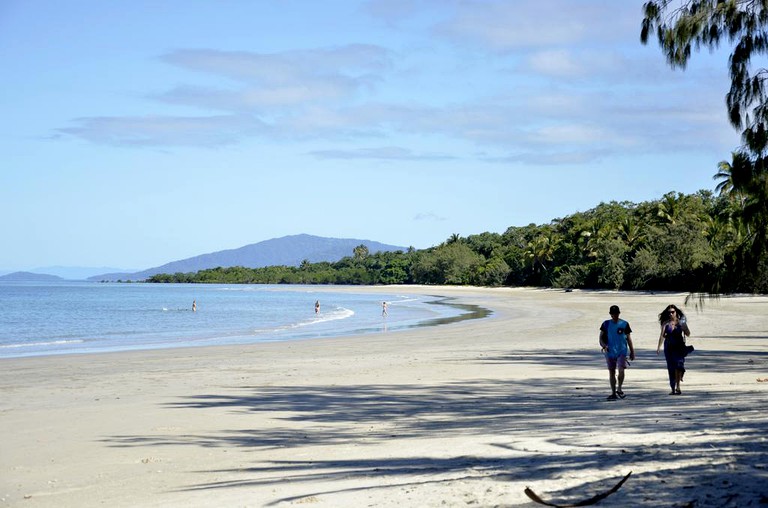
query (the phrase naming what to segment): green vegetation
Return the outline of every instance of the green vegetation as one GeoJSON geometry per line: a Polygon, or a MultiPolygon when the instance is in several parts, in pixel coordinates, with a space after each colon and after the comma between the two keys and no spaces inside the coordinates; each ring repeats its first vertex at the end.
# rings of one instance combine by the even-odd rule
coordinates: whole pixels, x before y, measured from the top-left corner
{"type": "Polygon", "coordinates": [[[684,69],[691,57],[691,47],[715,49],[721,45],[730,44],[732,49],[728,61],[731,85],[725,97],[728,117],[733,127],[741,132],[742,145],[732,153],[731,162],[721,161],[716,178],[722,179],[717,189],[735,201],[733,218],[738,231],[737,244],[726,259],[724,274],[737,279],[755,277],[759,279],[748,286],[764,292],[767,285],[766,276],[768,269],[768,94],[766,90],[767,68],[752,69],[752,56],[763,62],[768,50],[768,3],[764,1],[746,0],[695,0],[683,1],[659,0],[646,2],[640,37],[644,45],[654,33],[670,67],[684,69]]]}
{"type": "Polygon", "coordinates": [[[233,267],[204,270],[194,273],[160,274],[150,278],[149,282],[384,285],[389,284],[434,284],[491,286],[518,285],[554,287],[653,290],[767,292],[768,276],[765,270],[749,278],[736,276],[742,268],[739,252],[750,225],[740,220],[743,203],[736,190],[724,190],[720,196],[704,190],[692,195],[669,193],[659,200],[637,204],[626,202],[603,203],[591,210],[555,220],[548,224],[511,227],[501,234],[487,232],[466,237],[455,234],[438,246],[423,250],[370,253],[364,244],[355,248],[352,255],[334,263],[304,261],[299,267],[275,266],[260,268],[233,267]]]}

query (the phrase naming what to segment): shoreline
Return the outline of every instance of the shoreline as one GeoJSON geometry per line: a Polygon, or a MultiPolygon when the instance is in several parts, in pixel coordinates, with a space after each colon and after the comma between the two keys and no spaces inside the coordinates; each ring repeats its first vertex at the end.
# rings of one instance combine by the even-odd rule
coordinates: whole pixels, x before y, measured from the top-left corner
{"type": "MultiPolygon", "coordinates": [[[[11,308],[10,321],[20,323],[14,328],[0,326],[0,359],[78,354],[95,354],[130,351],[156,350],[224,345],[240,345],[352,336],[443,324],[484,317],[491,312],[468,305],[453,303],[451,297],[421,295],[417,298],[385,292],[374,294],[363,290],[355,291],[362,286],[332,286],[332,290],[317,291],[315,286],[246,286],[244,291],[254,291],[254,314],[246,316],[239,307],[231,314],[222,306],[233,305],[233,301],[217,300],[216,290],[240,293],[229,285],[210,285],[205,288],[213,290],[212,294],[199,295],[190,291],[194,301],[204,296],[213,297],[212,313],[190,314],[188,308],[168,308],[162,298],[128,308],[114,308],[115,293],[111,294],[113,306],[99,312],[93,311],[94,316],[81,315],[81,322],[71,322],[78,309],[67,315],[62,326],[47,327],[47,323],[58,323],[57,315],[53,313],[39,323],[26,323],[26,317],[11,308]],[[332,301],[330,310],[312,315],[298,312],[295,305],[270,309],[269,296],[276,293],[281,298],[305,299],[308,293],[321,293],[332,301]],[[381,301],[371,303],[371,299],[386,299],[394,312],[386,318],[380,317],[381,301]],[[112,321],[126,319],[118,331],[111,329],[112,321]],[[147,323],[136,321],[136,315],[146,314],[147,323]],[[114,319],[97,318],[96,314],[109,315],[111,310],[114,319]],[[178,316],[187,316],[180,322],[178,316]],[[20,338],[12,340],[18,332],[20,338]],[[76,328],[80,333],[69,332],[76,328]]],[[[86,309],[99,308],[101,302],[91,301],[86,297],[86,309]]],[[[164,296],[171,301],[180,295],[172,293],[164,296]]]]}
{"type": "MultiPolygon", "coordinates": [[[[352,338],[360,339],[370,335],[392,334],[427,328],[449,325],[461,322],[486,319],[493,316],[493,311],[478,305],[455,302],[458,297],[454,295],[435,294],[428,289],[433,288],[451,288],[447,291],[460,288],[437,286],[391,286],[313,286],[313,291],[320,293],[326,292],[376,294],[374,293],[391,294],[386,288],[396,288],[403,289],[405,294],[432,297],[437,299],[426,303],[430,305],[444,305],[462,309],[462,313],[455,316],[428,318],[415,324],[389,326],[383,321],[384,330],[370,330],[351,332],[343,332],[333,335],[322,334],[310,337],[258,340],[251,342],[239,341],[231,343],[211,344],[200,345],[193,342],[182,345],[164,345],[156,347],[137,346],[136,348],[93,351],[75,351],[33,354],[21,356],[0,356],[0,367],[2,362],[36,358],[58,358],[74,356],[85,356],[137,354],[156,352],[160,354],[170,354],[176,350],[208,350],[255,347],[271,344],[297,344],[307,342],[337,340],[352,338]]],[[[284,290],[301,292],[305,291],[306,287],[295,289],[289,288],[284,290]]]]}
{"type": "Polygon", "coordinates": [[[630,470],[634,473],[618,493],[601,502],[601,506],[696,503],[707,506],[760,501],[768,492],[767,393],[768,357],[768,296],[748,296],[707,301],[703,313],[686,306],[696,352],[689,358],[683,397],[669,397],[663,358],[654,354],[658,335],[657,313],[670,302],[682,307],[686,294],[649,294],[538,289],[419,286],[349,287],[349,291],[437,295],[493,310],[491,318],[374,334],[253,344],[1,359],[0,364],[0,506],[50,507],[129,506],[406,506],[531,506],[523,491],[527,485],[550,502],[575,502],[610,488],[630,470]],[[597,343],[597,329],[614,302],[622,308],[622,317],[631,323],[638,358],[627,372],[624,401],[606,402],[607,374],[597,343]]]}

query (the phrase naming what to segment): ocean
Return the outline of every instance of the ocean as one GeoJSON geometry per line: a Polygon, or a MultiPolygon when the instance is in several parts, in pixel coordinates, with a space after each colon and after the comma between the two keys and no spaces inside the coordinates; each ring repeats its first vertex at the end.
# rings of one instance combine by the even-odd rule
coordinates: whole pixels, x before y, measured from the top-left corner
{"type": "Polygon", "coordinates": [[[267,285],[107,283],[68,281],[64,282],[0,282],[0,358],[201,346],[208,345],[246,344],[385,332],[465,318],[471,311],[463,307],[453,305],[444,297],[336,292],[324,285],[323,292],[312,286],[291,286],[267,285]],[[387,301],[387,317],[382,316],[382,301],[387,301]],[[320,313],[315,312],[315,301],[320,301],[320,313]],[[198,308],[192,311],[193,300],[198,308]]]}

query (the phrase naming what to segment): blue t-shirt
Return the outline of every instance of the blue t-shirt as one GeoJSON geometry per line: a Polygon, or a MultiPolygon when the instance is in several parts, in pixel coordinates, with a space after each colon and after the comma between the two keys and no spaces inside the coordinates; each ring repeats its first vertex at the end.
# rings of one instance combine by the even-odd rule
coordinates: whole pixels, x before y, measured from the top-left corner
{"type": "Polygon", "coordinates": [[[608,345],[607,349],[606,356],[613,358],[617,358],[620,356],[628,356],[628,351],[627,338],[632,331],[628,322],[621,319],[615,322],[611,319],[602,322],[600,330],[606,332],[608,345]]]}

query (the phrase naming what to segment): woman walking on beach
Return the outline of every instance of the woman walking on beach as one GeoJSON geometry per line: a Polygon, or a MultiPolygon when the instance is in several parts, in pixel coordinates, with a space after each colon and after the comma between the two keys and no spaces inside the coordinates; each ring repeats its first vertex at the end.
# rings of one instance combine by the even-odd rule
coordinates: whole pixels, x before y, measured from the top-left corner
{"type": "Polygon", "coordinates": [[[685,372],[685,357],[687,353],[685,337],[690,336],[690,331],[688,327],[684,313],[674,305],[668,305],[659,315],[661,331],[657,348],[657,355],[659,354],[663,343],[671,391],[669,395],[681,395],[680,384],[685,372]]]}

